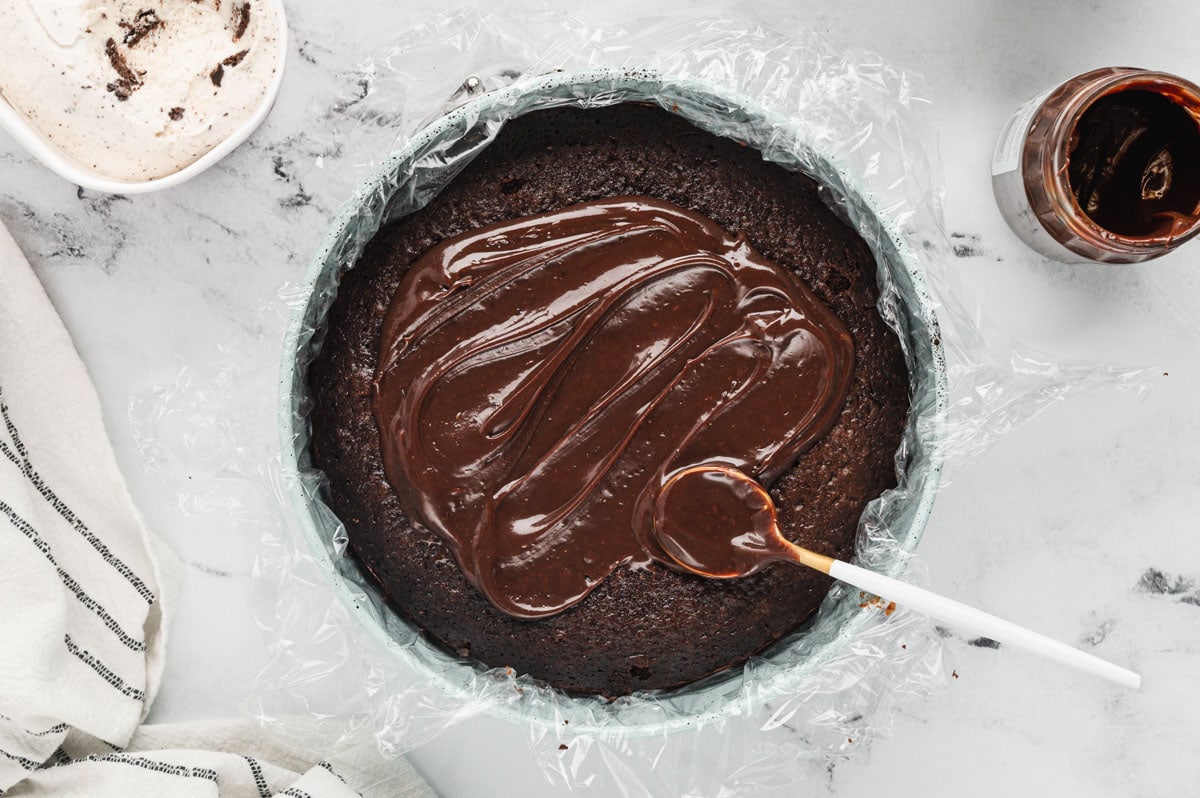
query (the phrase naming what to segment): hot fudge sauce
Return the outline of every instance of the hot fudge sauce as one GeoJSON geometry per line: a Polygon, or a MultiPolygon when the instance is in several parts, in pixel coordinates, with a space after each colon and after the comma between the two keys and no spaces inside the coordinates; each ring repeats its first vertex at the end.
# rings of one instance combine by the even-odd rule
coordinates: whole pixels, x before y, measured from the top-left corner
{"type": "Polygon", "coordinates": [[[1069,183],[1080,208],[1097,224],[1112,232],[1131,237],[1170,235],[1173,230],[1191,223],[1200,212],[1200,122],[1167,95],[1143,89],[1134,89],[1106,95],[1094,102],[1081,116],[1072,134],[1068,166],[1069,183]]]}
{"type": "Polygon", "coordinates": [[[403,279],[383,325],[374,403],[387,475],[411,515],[446,540],[468,579],[500,609],[513,616],[533,618],[556,614],[579,601],[618,567],[672,562],[652,537],[655,498],[672,473],[715,460],[769,483],[831,427],[841,410],[853,365],[854,346],[844,325],[799,280],[759,254],[748,242],[695,213],[649,197],[619,197],[485,226],[436,245],[416,262],[403,279]]]}

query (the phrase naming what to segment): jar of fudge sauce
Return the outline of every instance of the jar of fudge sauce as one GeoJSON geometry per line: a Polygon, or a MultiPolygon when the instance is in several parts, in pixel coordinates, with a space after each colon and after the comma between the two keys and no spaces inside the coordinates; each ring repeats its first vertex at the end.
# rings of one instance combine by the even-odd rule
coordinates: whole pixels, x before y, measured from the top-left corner
{"type": "Polygon", "coordinates": [[[1080,75],[1022,105],[1004,127],[992,161],[993,186],[997,202],[1010,227],[1025,243],[1043,255],[1060,261],[1132,263],[1153,259],[1170,251],[1200,233],[1200,86],[1168,74],[1132,68],[1103,68],[1080,75]]]}

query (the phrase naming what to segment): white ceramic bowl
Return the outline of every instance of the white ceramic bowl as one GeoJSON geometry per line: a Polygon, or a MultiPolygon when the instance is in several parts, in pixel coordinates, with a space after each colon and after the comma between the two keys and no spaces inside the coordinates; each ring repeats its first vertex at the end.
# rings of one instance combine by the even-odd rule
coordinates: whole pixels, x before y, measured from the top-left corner
{"type": "MultiPolygon", "coordinates": [[[[729,95],[718,87],[697,81],[666,81],[652,72],[602,69],[581,73],[556,73],[478,97],[430,123],[382,163],[342,209],[314,257],[303,288],[307,299],[295,310],[283,347],[279,408],[284,477],[309,548],[352,616],[420,680],[441,686],[451,701],[479,699],[480,666],[461,662],[428,641],[421,631],[391,610],[352,557],[344,556],[345,529],[324,501],[320,474],[313,470],[308,444],[306,369],[320,347],[322,329],[342,274],[354,265],[365,244],[384,223],[419,208],[455,175],[466,159],[488,143],[504,119],[546,106],[572,104],[591,107],[625,101],[654,102],[705,128],[717,117],[739,127],[738,138],[761,149],[785,139],[804,149],[804,137],[795,120],[729,95]]],[[[937,323],[918,259],[897,226],[856,173],[809,149],[801,160],[815,165],[814,174],[866,220],[865,234],[892,289],[893,310],[907,348],[912,404],[905,435],[905,492],[880,510],[903,550],[915,549],[932,507],[941,466],[946,402],[946,376],[937,323]]],[[[817,619],[775,645],[764,657],[784,666],[746,690],[741,667],[675,691],[665,691],[656,702],[609,703],[557,693],[553,701],[496,701],[491,713],[519,722],[559,728],[563,715],[572,716],[572,732],[645,736],[686,729],[697,723],[743,713],[757,704],[788,693],[798,678],[825,664],[867,620],[855,592],[828,597],[817,619]]],[[[894,571],[897,561],[882,565],[894,571]]]]}
{"type": "Polygon", "coordinates": [[[141,181],[123,181],[108,177],[80,163],[67,155],[0,95],[0,126],[16,139],[26,150],[59,176],[85,189],[108,193],[126,195],[151,192],[173,187],[191,179],[214,165],[247,139],[263,122],[272,108],[282,82],[289,43],[284,0],[266,0],[275,6],[280,25],[277,41],[279,52],[279,66],[259,105],[243,125],[194,162],[167,176],[141,181]]]}

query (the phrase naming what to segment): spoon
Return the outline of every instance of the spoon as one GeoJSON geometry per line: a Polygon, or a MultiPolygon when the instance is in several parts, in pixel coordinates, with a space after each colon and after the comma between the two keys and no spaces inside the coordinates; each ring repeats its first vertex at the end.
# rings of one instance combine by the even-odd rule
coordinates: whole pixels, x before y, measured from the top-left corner
{"type": "Polygon", "coordinates": [[[797,563],[946,623],[1137,690],[1141,685],[1140,675],[1058,641],[940,595],[884,575],[806,549],[785,539],[777,526],[774,504],[764,487],[740,471],[724,465],[701,465],[682,470],[666,481],[655,503],[654,535],[664,550],[680,567],[699,575],[723,580],[753,574],[770,563],[782,560],[797,563]],[[729,530],[743,530],[731,539],[729,530]]]}

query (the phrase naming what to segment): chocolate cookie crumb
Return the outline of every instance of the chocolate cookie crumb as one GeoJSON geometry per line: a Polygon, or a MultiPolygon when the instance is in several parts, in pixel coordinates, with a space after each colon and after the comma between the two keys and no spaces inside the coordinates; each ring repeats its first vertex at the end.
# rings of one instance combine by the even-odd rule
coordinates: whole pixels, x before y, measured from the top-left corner
{"type": "Polygon", "coordinates": [[[214,86],[220,87],[224,76],[224,68],[222,64],[218,64],[210,74],[210,78],[214,86]]]}
{"type": "Polygon", "coordinates": [[[125,58],[120,52],[114,38],[109,38],[106,43],[105,53],[111,65],[118,75],[119,79],[106,85],[107,90],[115,94],[119,101],[126,101],[136,89],[143,85],[141,78],[129,65],[125,58]]]}
{"type": "Polygon", "coordinates": [[[184,109],[181,107],[173,107],[168,114],[169,118],[173,121],[178,121],[183,117],[184,113],[184,109]]]}
{"type": "Polygon", "coordinates": [[[117,24],[126,31],[123,41],[125,46],[131,48],[136,45],[144,38],[163,24],[153,9],[142,9],[135,17],[132,22],[122,21],[117,24]]]}
{"type": "Polygon", "coordinates": [[[233,41],[238,41],[246,33],[250,18],[250,2],[245,2],[234,7],[233,11],[232,20],[234,30],[233,41]]]}
{"type": "Polygon", "coordinates": [[[982,648],[996,649],[1000,648],[1001,643],[992,639],[985,637],[978,637],[967,641],[969,645],[982,648]]]}
{"type": "Polygon", "coordinates": [[[248,49],[244,49],[228,57],[221,62],[222,66],[234,67],[238,66],[248,53],[248,49]]]}

